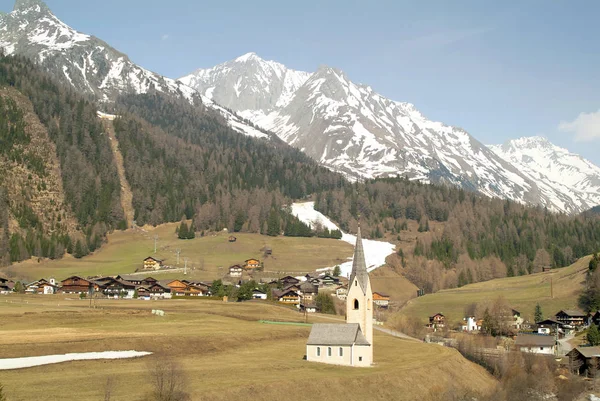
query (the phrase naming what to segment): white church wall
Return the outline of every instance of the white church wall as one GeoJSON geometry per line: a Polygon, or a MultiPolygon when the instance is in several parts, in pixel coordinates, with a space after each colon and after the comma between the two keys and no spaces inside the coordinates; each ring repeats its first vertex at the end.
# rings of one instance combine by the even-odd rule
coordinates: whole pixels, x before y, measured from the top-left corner
{"type": "Polygon", "coordinates": [[[352,346],[345,346],[307,345],[307,361],[349,366],[352,365],[352,346]],[[331,349],[331,355],[329,355],[329,349],[331,349]],[[342,350],[341,355],[340,354],[340,349],[342,350]]]}

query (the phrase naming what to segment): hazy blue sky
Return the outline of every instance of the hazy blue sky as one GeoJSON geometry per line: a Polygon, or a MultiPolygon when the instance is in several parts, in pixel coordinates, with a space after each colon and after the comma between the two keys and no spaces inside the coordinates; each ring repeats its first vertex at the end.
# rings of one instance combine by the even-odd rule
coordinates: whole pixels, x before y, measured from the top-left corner
{"type": "MultiPolygon", "coordinates": [[[[176,78],[202,67],[209,67],[251,51],[266,59],[276,60],[294,69],[313,71],[321,64],[342,68],[353,81],[371,85],[375,90],[392,99],[414,103],[427,117],[464,128],[484,143],[496,143],[523,136],[541,135],[600,164],[600,1],[529,1],[525,2],[477,1],[341,1],[199,0],[47,0],[47,4],[60,19],[79,30],[100,37],[141,65],[164,75],[176,78]]],[[[13,0],[0,0],[0,9],[11,11],[13,0]]]]}

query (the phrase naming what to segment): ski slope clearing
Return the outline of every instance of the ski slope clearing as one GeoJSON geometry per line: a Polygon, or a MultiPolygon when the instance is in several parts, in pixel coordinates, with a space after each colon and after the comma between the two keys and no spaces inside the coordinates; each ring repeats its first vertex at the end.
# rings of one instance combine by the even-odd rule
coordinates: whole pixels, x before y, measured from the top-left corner
{"type": "MultiPolygon", "coordinates": [[[[363,239],[363,244],[367,268],[369,272],[385,264],[385,260],[389,254],[394,253],[395,245],[391,243],[386,242],[363,239]]],[[[292,204],[292,213],[296,216],[303,222],[312,226],[319,224],[324,227],[330,230],[340,229],[339,227],[323,214],[314,209],[314,202],[306,202],[304,203],[296,203],[292,204]]],[[[352,257],[350,260],[340,265],[341,271],[343,276],[349,276],[352,269],[352,257]]],[[[357,236],[342,232],[342,236],[341,240],[355,246],[357,236]]],[[[328,271],[331,267],[326,268],[328,271]]]]}
{"type": "Polygon", "coordinates": [[[0,370],[9,370],[26,368],[72,361],[107,359],[121,359],[141,357],[152,354],[150,352],[128,351],[107,351],[105,352],[73,353],[58,355],[51,355],[32,357],[14,358],[0,359],[0,370]]]}

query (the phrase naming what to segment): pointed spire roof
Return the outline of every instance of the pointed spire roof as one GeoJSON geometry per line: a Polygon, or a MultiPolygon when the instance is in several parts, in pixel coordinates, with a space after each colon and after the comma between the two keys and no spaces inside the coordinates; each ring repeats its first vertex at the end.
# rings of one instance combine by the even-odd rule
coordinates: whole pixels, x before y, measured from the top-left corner
{"type": "Polygon", "coordinates": [[[363,245],[362,241],[360,225],[359,224],[353,260],[352,270],[350,278],[349,285],[353,283],[355,276],[364,294],[366,294],[369,278],[366,266],[363,245]]]}

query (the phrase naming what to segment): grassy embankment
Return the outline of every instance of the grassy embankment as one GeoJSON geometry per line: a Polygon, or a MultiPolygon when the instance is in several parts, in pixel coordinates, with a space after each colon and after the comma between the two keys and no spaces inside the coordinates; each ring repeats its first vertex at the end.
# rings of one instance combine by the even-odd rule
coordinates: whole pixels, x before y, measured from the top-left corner
{"type": "Polygon", "coordinates": [[[451,326],[457,325],[464,318],[464,310],[467,305],[474,303],[491,303],[497,298],[501,296],[507,300],[511,307],[521,312],[523,317],[532,321],[535,307],[538,302],[541,306],[545,317],[551,316],[562,309],[571,309],[577,307],[577,299],[583,287],[590,258],[586,256],[568,267],[553,270],[549,272],[516,277],[498,279],[464,286],[460,288],[445,290],[411,300],[400,313],[409,316],[416,316],[424,320],[438,311],[445,314],[451,326]]]}
{"type": "MultiPolygon", "coordinates": [[[[207,236],[190,240],[179,240],[174,232],[178,224],[167,224],[145,230],[131,230],[110,234],[107,243],[98,252],[78,260],[68,255],[60,260],[46,260],[39,262],[35,259],[16,264],[9,268],[18,277],[32,280],[52,276],[61,279],[75,274],[83,276],[121,274],[131,273],[141,266],[143,259],[149,255],[164,260],[165,264],[175,266],[177,261],[175,250],[181,249],[179,268],[184,266],[184,258],[188,257],[188,278],[200,280],[212,280],[227,274],[228,267],[234,264],[241,263],[250,258],[258,258],[264,261],[265,276],[275,277],[279,275],[308,273],[318,268],[336,265],[345,261],[352,255],[353,247],[345,242],[331,239],[281,237],[269,237],[256,234],[236,233],[237,241],[232,243],[228,242],[228,234],[224,233],[214,236],[207,236]],[[274,250],[272,256],[265,258],[261,250],[267,244],[274,250]],[[157,253],[154,254],[154,235],[159,236],[157,253]]],[[[163,279],[181,277],[182,272],[175,273],[160,273],[158,278],[163,279]]]]}
{"type": "MultiPolygon", "coordinates": [[[[467,361],[454,350],[430,344],[420,344],[375,332],[375,366],[371,368],[351,368],[309,363],[302,360],[310,327],[261,324],[260,319],[303,321],[303,316],[286,308],[255,302],[225,304],[217,301],[182,300],[160,301],[99,301],[98,306],[105,309],[89,310],[86,301],[70,300],[57,296],[11,296],[0,297],[3,305],[0,309],[0,357],[18,357],[60,353],[117,350],[152,351],[153,355],[138,359],[110,361],[81,361],[10,371],[0,372],[0,379],[10,400],[60,400],[103,399],[107,378],[112,378],[112,399],[143,400],[151,389],[150,368],[170,357],[178,363],[185,373],[188,391],[193,400],[236,400],[240,399],[271,400],[287,394],[298,400],[360,400],[369,399],[434,400],[448,388],[490,391],[495,381],[484,369],[467,361]],[[159,308],[167,311],[164,317],[153,316],[149,310],[159,308]]],[[[310,316],[309,321],[327,321],[317,316],[310,316]]]]}

